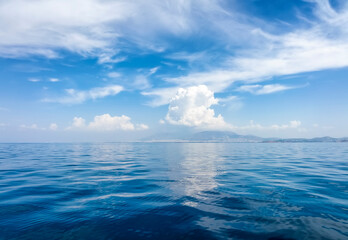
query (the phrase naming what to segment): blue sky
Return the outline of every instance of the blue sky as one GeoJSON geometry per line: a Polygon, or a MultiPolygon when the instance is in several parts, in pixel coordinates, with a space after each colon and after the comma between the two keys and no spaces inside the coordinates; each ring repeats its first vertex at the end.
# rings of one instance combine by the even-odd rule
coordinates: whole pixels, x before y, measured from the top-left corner
{"type": "Polygon", "coordinates": [[[275,1],[263,0],[230,1],[216,0],[114,1],[110,0],[14,0],[0,2],[0,142],[33,141],[110,141],[133,140],[159,134],[177,135],[204,130],[223,130],[266,137],[313,137],[330,135],[336,137],[348,136],[348,67],[348,2],[343,0],[279,0],[275,1]]]}

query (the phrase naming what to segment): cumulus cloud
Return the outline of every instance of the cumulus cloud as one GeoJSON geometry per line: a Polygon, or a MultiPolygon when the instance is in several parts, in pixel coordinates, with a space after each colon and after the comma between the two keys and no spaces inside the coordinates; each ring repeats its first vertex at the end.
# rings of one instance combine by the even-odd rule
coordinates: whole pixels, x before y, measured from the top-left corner
{"type": "Polygon", "coordinates": [[[214,97],[214,93],[207,88],[207,86],[201,85],[185,88],[179,88],[176,94],[170,101],[167,115],[166,115],[165,119],[168,123],[176,125],[180,125],[191,126],[200,128],[221,129],[230,127],[224,120],[221,115],[215,116],[215,113],[211,106],[217,104],[219,100],[214,97]]]}
{"type": "Polygon", "coordinates": [[[110,131],[121,130],[125,131],[144,130],[148,129],[148,126],[144,124],[135,124],[131,122],[131,118],[127,116],[124,115],[120,116],[112,116],[109,114],[102,114],[104,115],[99,115],[95,116],[93,121],[92,121],[87,124],[86,123],[85,119],[84,119],[80,117],[74,117],[73,121],[72,126],[67,129],[73,129],[101,131],[110,131]]]}
{"type": "Polygon", "coordinates": [[[80,117],[75,117],[74,116],[73,121],[72,127],[77,128],[81,128],[85,127],[85,119],[84,119],[80,117]]]}
{"type": "Polygon", "coordinates": [[[93,89],[82,91],[84,90],[66,89],[66,94],[67,95],[59,98],[47,98],[42,101],[49,102],[55,102],[65,104],[76,104],[85,102],[86,100],[90,100],[90,99],[94,100],[99,98],[103,98],[108,96],[112,96],[116,95],[123,90],[123,87],[118,85],[112,85],[104,87],[92,88],[93,89]]]}
{"type": "Polygon", "coordinates": [[[96,116],[94,117],[94,121],[89,123],[89,127],[90,129],[111,131],[120,129],[123,130],[133,130],[135,129],[134,124],[130,122],[130,118],[124,115],[120,116],[121,117],[115,116],[113,117],[108,114],[103,114],[105,115],[96,116]]]}

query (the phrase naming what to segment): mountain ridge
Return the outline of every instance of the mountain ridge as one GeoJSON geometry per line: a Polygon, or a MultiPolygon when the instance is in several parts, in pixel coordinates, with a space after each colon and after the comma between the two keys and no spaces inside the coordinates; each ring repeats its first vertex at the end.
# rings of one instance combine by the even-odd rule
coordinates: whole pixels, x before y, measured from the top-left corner
{"type": "Polygon", "coordinates": [[[252,135],[241,135],[231,131],[203,131],[201,132],[194,133],[186,137],[172,138],[168,137],[171,135],[167,134],[168,138],[165,139],[156,137],[157,136],[152,136],[152,138],[143,139],[144,142],[231,142],[248,143],[246,142],[253,143],[251,142],[258,143],[268,143],[303,142],[348,142],[348,137],[338,138],[329,137],[329,136],[310,138],[264,138],[252,135]]]}

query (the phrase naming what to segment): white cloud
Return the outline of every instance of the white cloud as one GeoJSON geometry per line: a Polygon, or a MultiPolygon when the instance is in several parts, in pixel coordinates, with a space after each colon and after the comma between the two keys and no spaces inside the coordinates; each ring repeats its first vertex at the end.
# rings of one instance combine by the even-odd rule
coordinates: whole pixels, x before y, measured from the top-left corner
{"type": "Polygon", "coordinates": [[[222,98],[218,98],[220,106],[227,107],[227,109],[230,111],[236,111],[242,108],[243,107],[243,103],[239,97],[235,96],[227,96],[229,97],[222,98]]]}
{"type": "Polygon", "coordinates": [[[204,60],[209,66],[208,70],[202,72],[192,71],[188,75],[179,77],[170,77],[166,79],[180,87],[187,87],[202,84],[206,85],[215,92],[223,91],[236,81],[260,81],[271,77],[348,66],[347,56],[348,52],[348,17],[347,4],[338,12],[331,7],[328,0],[312,0],[318,19],[311,25],[286,32],[275,34],[268,33],[266,27],[260,30],[259,26],[274,25],[259,20],[234,11],[232,7],[226,8],[226,2],[217,0],[191,1],[132,1],[72,0],[68,1],[48,0],[27,1],[23,0],[0,1],[0,57],[18,57],[36,54],[52,58],[59,56],[58,50],[63,49],[86,56],[99,57],[99,63],[115,63],[126,60],[124,56],[118,56],[121,49],[143,49],[151,51],[162,50],[171,43],[160,37],[165,33],[185,37],[200,33],[203,28],[206,35],[202,36],[226,45],[225,60],[220,67],[208,51],[193,53],[181,52],[169,54],[168,58],[191,62],[204,60]],[[236,51],[234,44],[238,44],[240,51],[236,51]]]}
{"type": "Polygon", "coordinates": [[[117,63],[122,62],[126,60],[126,57],[115,57],[111,54],[107,54],[103,53],[98,56],[98,62],[99,64],[112,63],[117,63]]]}
{"type": "Polygon", "coordinates": [[[57,78],[49,78],[49,81],[52,82],[58,82],[61,81],[57,78]]]}
{"type": "Polygon", "coordinates": [[[20,128],[26,129],[30,129],[39,130],[40,128],[36,125],[38,124],[27,125],[24,124],[20,125],[20,128]]]}
{"type": "Polygon", "coordinates": [[[221,11],[218,2],[214,0],[194,1],[179,1],[173,0],[163,1],[151,0],[145,1],[137,0],[133,1],[117,0],[112,1],[94,0],[72,0],[68,1],[52,0],[38,0],[34,1],[18,0],[0,1],[0,56],[5,57],[24,57],[32,55],[39,55],[51,58],[59,57],[59,48],[86,56],[97,56],[100,64],[124,61],[126,57],[115,57],[118,52],[118,45],[130,43],[138,46],[139,50],[162,51],[165,45],[159,40],[160,32],[176,35],[189,34],[196,27],[195,18],[200,17],[205,13],[221,11]]]}
{"type": "Polygon", "coordinates": [[[108,46],[112,38],[116,36],[116,32],[109,32],[106,23],[114,21],[119,21],[124,19],[131,15],[132,9],[132,3],[127,4],[122,1],[73,0],[71,1],[49,0],[28,1],[22,0],[15,0],[13,1],[2,1],[0,4],[0,37],[0,52],[2,56],[14,56],[14,57],[32,54],[43,55],[47,57],[58,57],[55,48],[62,48],[71,51],[83,54],[89,54],[98,49],[108,46]]]}
{"type": "MultiPolygon", "coordinates": [[[[40,49],[39,47],[29,46],[20,46],[22,47],[14,46],[8,47],[7,44],[3,44],[3,46],[0,42],[0,55],[1,57],[10,58],[24,58],[29,57],[33,55],[43,56],[50,59],[57,58],[59,57],[58,53],[52,50],[48,49],[40,49]]],[[[2,35],[1,33],[0,36],[2,35]]]]}
{"type": "Polygon", "coordinates": [[[103,98],[109,96],[113,96],[117,94],[123,90],[123,87],[118,85],[110,85],[110,86],[94,88],[85,91],[81,90],[70,89],[66,89],[66,96],[58,98],[48,98],[43,100],[43,101],[48,102],[55,102],[65,104],[75,104],[82,103],[87,100],[91,99],[94,100],[99,98],[103,98]]]}
{"type": "MultiPolygon", "coordinates": [[[[202,71],[198,71],[194,69],[185,75],[174,77],[168,77],[163,80],[180,87],[186,87],[203,84],[215,92],[223,92],[237,82],[255,83],[267,80],[275,76],[282,76],[328,69],[346,67],[348,66],[348,17],[348,4],[345,4],[339,12],[333,9],[328,0],[313,1],[318,20],[300,29],[290,28],[290,31],[274,34],[269,33],[265,30],[258,27],[258,22],[255,18],[240,27],[244,30],[237,34],[229,34],[236,30],[237,25],[229,24],[230,25],[222,24],[216,19],[212,21],[216,23],[220,32],[226,32],[225,40],[233,42],[237,41],[236,36],[240,37],[239,42],[242,47],[237,50],[234,47],[232,51],[227,50],[223,53],[218,53],[222,58],[219,65],[213,57],[212,60],[204,59],[211,64],[202,71]],[[245,36],[249,39],[245,41],[245,36]]],[[[201,60],[202,56],[215,54],[204,51],[200,53],[180,53],[172,54],[172,59],[180,59],[189,62],[201,60]]],[[[257,86],[258,90],[250,89],[256,94],[265,94],[277,91],[287,90],[293,87],[274,84],[261,87],[257,86]]],[[[212,37],[218,42],[222,39],[220,34],[216,34],[212,37]]],[[[233,13],[230,18],[225,19],[226,22],[233,21],[233,13]]],[[[241,16],[241,22],[246,20],[241,16]]]]}
{"type": "Polygon", "coordinates": [[[148,126],[144,124],[135,124],[131,122],[131,118],[127,116],[124,115],[120,116],[112,116],[109,114],[102,114],[104,115],[99,115],[95,116],[93,121],[87,124],[85,123],[85,119],[84,119],[80,117],[76,117],[73,119],[73,123],[71,127],[67,128],[70,129],[91,130],[98,131],[111,131],[120,130],[129,131],[140,130],[144,130],[148,129],[148,126]]]}
{"type": "Polygon", "coordinates": [[[153,107],[155,107],[167,104],[169,103],[171,98],[174,97],[177,92],[179,88],[177,87],[173,87],[169,88],[163,88],[153,89],[148,91],[144,91],[140,93],[145,96],[149,96],[153,98],[153,100],[147,103],[149,105],[153,107]]]}
{"type": "Polygon", "coordinates": [[[214,98],[214,93],[207,88],[205,85],[196,86],[185,88],[179,88],[176,94],[170,101],[168,112],[165,119],[169,124],[191,126],[196,127],[214,129],[221,129],[228,128],[231,126],[226,123],[221,115],[215,116],[215,111],[210,107],[218,103],[218,99],[214,98]]]}
{"type": "Polygon", "coordinates": [[[118,78],[122,76],[122,74],[118,72],[110,72],[106,75],[110,78],[118,78]]]}
{"type": "Polygon", "coordinates": [[[38,82],[41,80],[37,78],[28,78],[28,81],[33,82],[38,82]]]}
{"type": "Polygon", "coordinates": [[[136,130],[146,130],[150,128],[145,124],[136,124],[136,130]]]}
{"type": "Polygon", "coordinates": [[[218,98],[218,102],[221,103],[225,103],[238,100],[240,99],[236,96],[227,96],[229,97],[222,98],[218,98]]]}
{"type": "Polygon", "coordinates": [[[135,89],[143,90],[147,89],[151,87],[151,85],[149,81],[146,76],[142,75],[137,75],[135,78],[135,80],[132,84],[135,89]]]}
{"type": "Polygon", "coordinates": [[[156,73],[160,68],[159,66],[157,67],[151,68],[149,71],[149,75],[152,75],[156,73]]]}
{"type": "Polygon", "coordinates": [[[48,128],[43,127],[39,127],[37,124],[33,124],[29,125],[23,124],[19,126],[22,129],[39,130],[52,130],[54,131],[58,129],[58,125],[55,123],[51,123],[48,128]]]}
{"type": "Polygon", "coordinates": [[[103,114],[105,115],[95,116],[94,121],[89,123],[88,127],[91,129],[98,130],[110,131],[115,130],[133,130],[135,129],[134,124],[130,122],[130,118],[124,115],[120,116],[121,117],[115,116],[113,117],[108,114],[103,114]]]}
{"type": "Polygon", "coordinates": [[[79,128],[85,127],[85,119],[84,119],[80,117],[74,117],[72,127],[79,128]]]}
{"type": "Polygon", "coordinates": [[[289,86],[278,84],[270,84],[268,85],[244,85],[238,88],[237,90],[243,92],[247,92],[258,95],[269,94],[273,93],[287,90],[296,88],[298,87],[293,86],[289,86]]]}
{"type": "Polygon", "coordinates": [[[213,70],[208,72],[198,72],[190,73],[186,76],[172,77],[165,78],[164,80],[168,82],[173,83],[179,86],[184,87],[194,86],[202,84],[208,86],[208,88],[215,92],[221,92],[227,88],[231,84],[241,78],[250,79],[246,76],[250,76],[250,72],[246,73],[241,73],[224,70],[213,70]]]}
{"type": "Polygon", "coordinates": [[[54,131],[58,129],[58,125],[55,123],[51,123],[49,127],[49,129],[54,131]]]}
{"type": "Polygon", "coordinates": [[[194,53],[182,52],[177,52],[166,56],[166,58],[176,60],[186,61],[189,62],[189,63],[194,62],[206,57],[206,52],[198,52],[194,53]]]}

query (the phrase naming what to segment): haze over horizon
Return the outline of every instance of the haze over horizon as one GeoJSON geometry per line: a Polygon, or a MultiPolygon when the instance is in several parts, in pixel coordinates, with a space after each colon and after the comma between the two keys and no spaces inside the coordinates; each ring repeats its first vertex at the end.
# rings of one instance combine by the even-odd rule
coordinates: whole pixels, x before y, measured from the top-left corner
{"type": "Polygon", "coordinates": [[[348,67],[348,2],[343,0],[282,0],[274,1],[252,0],[240,1],[208,0],[176,1],[72,0],[68,1],[52,0],[14,0],[0,2],[0,123],[0,142],[91,141],[111,141],[136,140],[158,134],[180,135],[209,130],[230,131],[245,135],[250,134],[262,137],[348,137],[348,67]]]}

